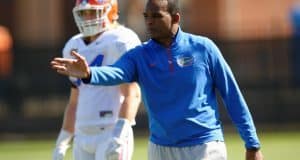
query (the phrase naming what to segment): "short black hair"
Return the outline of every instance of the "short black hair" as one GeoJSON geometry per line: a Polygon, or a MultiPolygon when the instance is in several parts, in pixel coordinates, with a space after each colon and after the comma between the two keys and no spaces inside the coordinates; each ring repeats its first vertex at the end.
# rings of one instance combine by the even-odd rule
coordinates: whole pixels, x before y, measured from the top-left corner
{"type": "Polygon", "coordinates": [[[168,12],[172,15],[180,12],[179,0],[167,0],[168,2],[168,12]]]}

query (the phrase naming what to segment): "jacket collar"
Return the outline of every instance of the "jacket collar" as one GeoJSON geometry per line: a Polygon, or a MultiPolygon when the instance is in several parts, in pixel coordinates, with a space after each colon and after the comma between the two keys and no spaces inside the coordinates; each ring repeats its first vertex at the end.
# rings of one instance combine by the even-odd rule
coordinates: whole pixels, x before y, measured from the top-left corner
{"type": "MultiPolygon", "coordinates": [[[[168,48],[176,48],[178,44],[182,38],[183,36],[183,32],[179,26],[177,33],[176,34],[172,39],[172,43],[170,47],[168,48]]],[[[152,39],[149,40],[149,45],[150,45],[156,48],[167,48],[165,47],[156,41],[152,39]]]]}

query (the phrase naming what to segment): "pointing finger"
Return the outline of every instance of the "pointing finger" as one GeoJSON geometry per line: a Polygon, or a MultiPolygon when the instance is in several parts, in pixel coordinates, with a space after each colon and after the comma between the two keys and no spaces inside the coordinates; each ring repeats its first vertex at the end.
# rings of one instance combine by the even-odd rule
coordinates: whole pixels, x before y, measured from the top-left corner
{"type": "Polygon", "coordinates": [[[76,61],[77,60],[65,58],[54,58],[54,59],[51,63],[53,62],[66,64],[70,64],[76,61]]]}

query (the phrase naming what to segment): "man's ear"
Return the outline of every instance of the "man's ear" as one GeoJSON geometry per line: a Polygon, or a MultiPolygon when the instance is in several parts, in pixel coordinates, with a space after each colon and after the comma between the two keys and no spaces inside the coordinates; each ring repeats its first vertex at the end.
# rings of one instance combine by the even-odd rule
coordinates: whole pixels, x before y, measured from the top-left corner
{"type": "Polygon", "coordinates": [[[172,16],[172,22],[175,23],[179,23],[180,21],[180,14],[178,13],[174,14],[172,16]]]}

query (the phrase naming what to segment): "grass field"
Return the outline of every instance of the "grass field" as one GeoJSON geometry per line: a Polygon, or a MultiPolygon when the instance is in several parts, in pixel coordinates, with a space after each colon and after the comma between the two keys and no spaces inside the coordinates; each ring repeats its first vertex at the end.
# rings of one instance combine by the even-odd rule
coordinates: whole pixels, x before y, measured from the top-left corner
{"type": "MultiPolygon", "coordinates": [[[[42,140],[25,140],[0,140],[0,160],[51,160],[51,154],[54,143],[54,139],[42,140]]],[[[288,133],[278,132],[272,133],[271,131],[266,133],[260,133],[260,138],[263,145],[262,150],[264,154],[265,160],[299,160],[300,146],[300,132],[286,132],[288,133]]],[[[225,136],[228,152],[228,160],[244,160],[244,151],[243,144],[238,135],[234,134],[226,133],[225,136]]],[[[141,136],[137,136],[135,141],[136,145],[133,160],[147,160],[147,139],[141,136]]],[[[71,152],[68,152],[66,160],[71,160],[72,158],[71,152]]]]}

